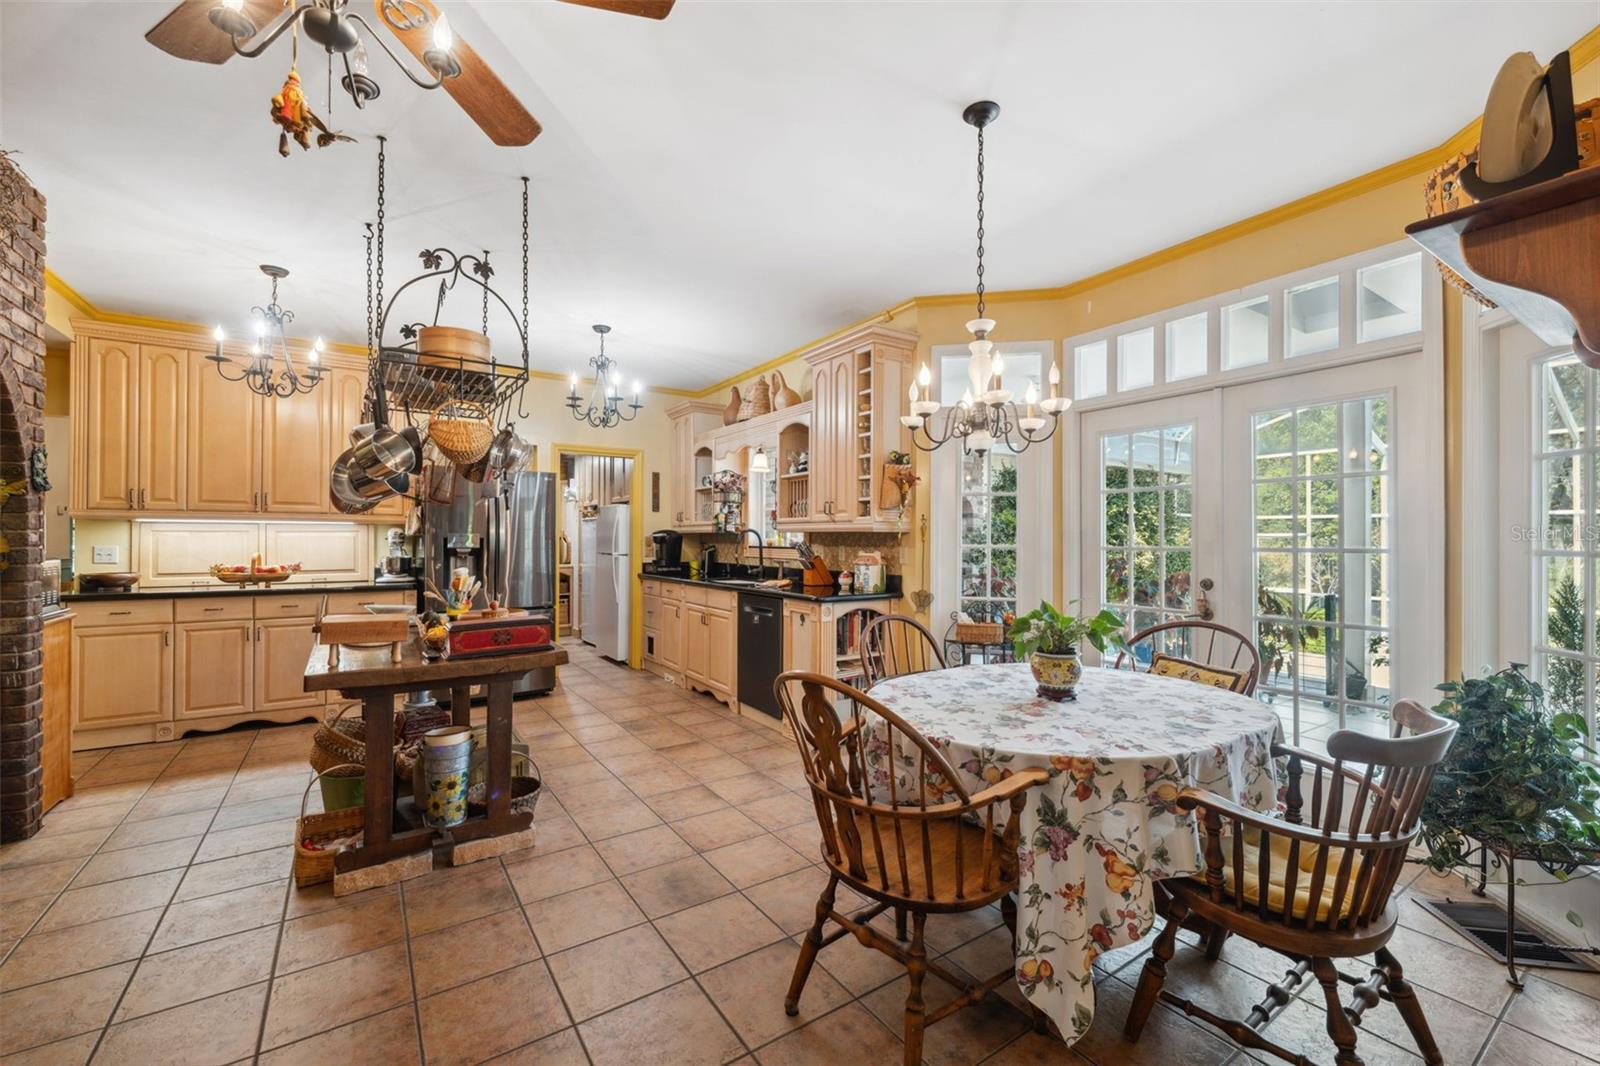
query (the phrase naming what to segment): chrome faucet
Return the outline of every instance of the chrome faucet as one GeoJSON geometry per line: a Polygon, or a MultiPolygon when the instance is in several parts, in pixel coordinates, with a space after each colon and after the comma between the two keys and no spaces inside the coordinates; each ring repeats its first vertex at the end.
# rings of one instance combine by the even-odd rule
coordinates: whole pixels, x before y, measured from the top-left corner
{"type": "Polygon", "coordinates": [[[760,531],[752,527],[745,527],[739,531],[740,554],[743,555],[746,534],[751,534],[755,536],[758,549],[758,579],[765,579],[764,546],[764,540],[760,531]]]}

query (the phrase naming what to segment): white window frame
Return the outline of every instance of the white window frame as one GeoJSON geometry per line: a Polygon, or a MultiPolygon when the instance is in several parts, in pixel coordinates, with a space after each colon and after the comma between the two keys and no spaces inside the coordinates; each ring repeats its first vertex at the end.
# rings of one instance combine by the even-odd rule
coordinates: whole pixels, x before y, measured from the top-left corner
{"type": "MultiPolygon", "coordinates": [[[[1057,438],[1028,448],[1018,456],[1017,601],[1023,611],[1041,599],[1051,599],[1055,578],[1055,555],[1052,522],[1058,506],[1056,494],[1059,442],[1069,431],[1069,419],[1063,416],[1056,431],[1057,438]]],[[[960,547],[961,445],[953,441],[931,453],[929,516],[930,591],[934,594],[929,614],[936,637],[960,605],[960,547]]],[[[1041,382],[1047,382],[1048,368],[1059,356],[1054,341],[996,341],[995,347],[1009,363],[1030,356],[1038,356],[1041,382]]],[[[945,360],[969,355],[965,344],[933,345],[929,351],[933,381],[929,389],[932,396],[942,395],[942,373],[945,360]]],[[[942,412],[931,419],[942,425],[942,412]]],[[[1046,395],[1047,385],[1041,383],[1041,395],[1046,395]]]]}

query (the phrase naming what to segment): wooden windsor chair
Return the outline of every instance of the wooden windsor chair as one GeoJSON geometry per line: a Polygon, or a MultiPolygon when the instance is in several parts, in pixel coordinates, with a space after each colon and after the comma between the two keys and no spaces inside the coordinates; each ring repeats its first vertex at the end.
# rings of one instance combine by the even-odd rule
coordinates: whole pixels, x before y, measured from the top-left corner
{"type": "Polygon", "coordinates": [[[1133,635],[1128,642],[1128,650],[1119,652],[1114,669],[1141,669],[1136,651],[1141,644],[1148,644],[1151,649],[1148,672],[1164,674],[1228,689],[1247,695],[1253,695],[1260,675],[1260,655],[1254,644],[1243,634],[1219,623],[1192,619],[1182,619],[1151,626],[1133,635]]]}
{"type": "Polygon", "coordinates": [[[933,635],[920,621],[908,616],[892,614],[877,617],[863,630],[859,644],[862,664],[868,690],[885,678],[948,668],[947,663],[933,635]]]}
{"type": "Polygon", "coordinates": [[[1136,1042],[1158,998],[1216,1027],[1243,1046],[1271,1053],[1301,1066],[1313,1060],[1264,1038],[1258,1031],[1310,970],[1324,990],[1328,1031],[1342,1066],[1360,1066],[1354,1022],[1383,998],[1395,1004],[1429,1066],[1444,1063],[1414,989],[1405,980],[1401,964],[1387,948],[1399,915],[1391,897],[1418,829],[1421,806],[1437,767],[1453,740],[1458,724],[1428,711],[1413,700],[1398,701],[1392,717],[1413,735],[1381,739],[1341,729],[1329,738],[1327,759],[1286,745],[1273,745],[1273,755],[1288,756],[1287,816],[1281,820],[1250,811],[1205,790],[1185,788],[1176,801],[1180,809],[1196,812],[1204,831],[1204,875],[1156,882],[1156,906],[1166,921],[1143,968],[1125,1026],[1125,1037],[1136,1042]],[[1297,964],[1243,1020],[1223,1018],[1162,988],[1179,927],[1187,923],[1206,932],[1206,958],[1216,960],[1229,935],[1238,935],[1292,958],[1297,964]],[[1374,954],[1375,964],[1363,980],[1341,975],[1332,960],[1374,954]],[[1301,775],[1312,766],[1310,821],[1305,823],[1301,775]],[[1352,1003],[1340,1004],[1340,980],[1353,984],[1352,1003]]]}
{"type": "Polygon", "coordinates": [[[793,1017],[819,950],[848,934],[905,964],[910,979],[904,1021],[905,1065],[921,1063],[924,1028],[976,1002],[1014,975],[1014,966],[971,985],[928,957],[923,933],[928,914],[974,911],[997,901],[1015,942],[1019,823],[1027,789],[1048,779],[1045,769],[1024,770],[972,796],[939,750],[896,714],[867,695],[829,676],[791,671],[775,680],[778,697],[797,741],[822,833],[822,851],[831,875],[817,902],[815,922],[803,940],[784,1008],[793,1017]],[[911,914],[910,946],[904,947],[867,923],[891,908],[911,914]],[[928,1012],[922,988],[929,972],[960,991],[954,1000],[928,1012]],[[839,883],[876,902],[852,916],[835,909],[839,883]],[[829,921],[841,927],[823,935],[829,921]]]}

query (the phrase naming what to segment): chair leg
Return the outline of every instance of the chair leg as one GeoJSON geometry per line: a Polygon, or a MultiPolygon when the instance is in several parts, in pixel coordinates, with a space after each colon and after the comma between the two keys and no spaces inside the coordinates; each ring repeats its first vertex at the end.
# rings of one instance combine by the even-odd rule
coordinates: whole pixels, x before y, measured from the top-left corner
{"type": "Polygon", "coordinates": [[[1444,1059],[1433,1037],[1422,1006],[1413,987],[1404,979],[1402,966],[1386,947],[1377,949],[1375,956],[1376,963],[1384,972],[1389,993],[1429,1066],[1442,1066],[1444,1059]]]}
{"type": "Polygon", "coordinates": [[[838,875],[832,875],[817,902],[815,922],[802,942],[799,956],[785,1003],[786,1014],[791,1017],[797,1015],[799,999],[821,946],[823,929],[834,906],[838,875]]]}
{"type": "Polygon", "coordinates": [[[1341,1066],[1364,1066],[1363,1060],[1356,1054],[1357,1033],[1345,1011],[1340,994],[1338,971],[1328,957],[1313,957],[1311,961],[1314,974],[1323,988],[1326,1002],[1327,1031],[1338,1049],[1335,1062],[1341,1066]]]}
{"type": "Polygon", "coordinates": [[[1226,929],[1219,925],[1213,924],[1207,934],[1205,942],[1205,956],[1208,961],[1216,961],[1220,956],[1223,947],[1230,934],[1226,929]]]}
{"type": "Polygon", "coordinates": [[[896,939],[901,942],[906,942],[908,938],[907,929],[907,912],[905,908],[898,907],[895,910],[896,934],[896,939]]]}
{"type": "Polygon", "coordinates": [[[909,989],[906,1003],[904,1025],[904,1066],[920,1066],[922,1059],[925,1007],[922,991],[923,981],[928,968],[924,939],[925,913],[919,911],[912,914],[912,936],[907,967],[909,979],[909,989]]]}
{"type": "Polygon", "coordinates": [[[1131,1042],[1138,1040],[1158,997],[1166,975],[1166,966],[1175,953],[1177,934],[1188,908],[1174,899],[1168,909],[1166,924],[1154,942],[1150,956],[1142,968],[1140,977],[1124,1028],[1124,1037],[1131,1042]]]}

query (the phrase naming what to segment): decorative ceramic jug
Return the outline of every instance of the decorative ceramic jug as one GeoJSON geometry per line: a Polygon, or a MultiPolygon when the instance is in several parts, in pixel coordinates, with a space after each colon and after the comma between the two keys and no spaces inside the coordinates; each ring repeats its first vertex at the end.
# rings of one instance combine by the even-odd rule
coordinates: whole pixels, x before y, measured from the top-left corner
{"type": "Polygon", "coordinates": [[[799,394],[787,385],[781,371],[775,371],[772,376],[772,409],[782,409],[796,405],[802,401],[799,394]]]}
{"type": "Polygon", "coordinates": [[[723,421],[725,426],[735,424],[738,420],[743,401],[742,401],[738,387],[734,386],[731,391],[731,399],[723,414],[723,421]]]}

